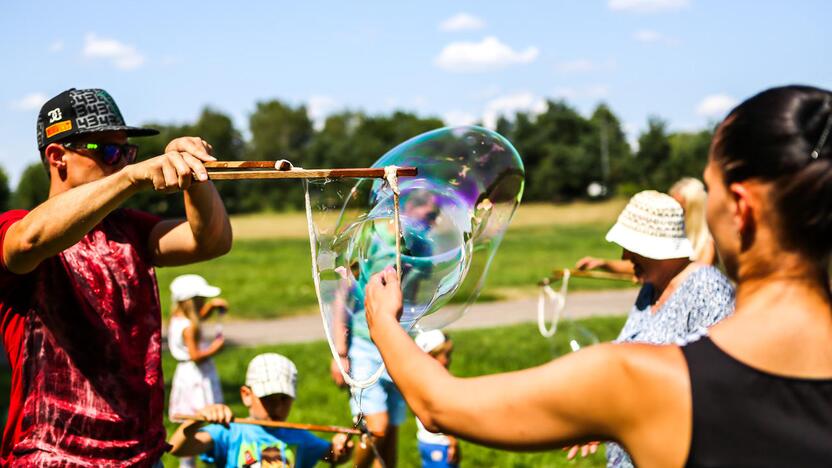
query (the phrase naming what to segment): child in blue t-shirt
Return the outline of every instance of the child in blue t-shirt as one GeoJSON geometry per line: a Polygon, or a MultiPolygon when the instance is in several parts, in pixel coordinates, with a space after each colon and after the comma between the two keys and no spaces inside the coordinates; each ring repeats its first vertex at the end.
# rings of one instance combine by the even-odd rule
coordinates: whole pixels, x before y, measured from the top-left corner
{"type": "MultiPolygon", "coordinates": [[[[352,444],[346,434],[338,434],[329,442],[314,435],[307,431],[231,423],[233,416],[229,407],[216,403],[201,410],[200,414],[213,424],[202,427],[205,423],[192,421],[183,423],[171,438],[172,454],[179,457],[201,455],[202,460],[220,467],[232,468],[245,467],[278,467],[311,468],[321,461],[338,464],[347,461],[351,455],[352,444]]],[[[267,353],[256,356],[249,364],[246,375],[246,383],[240,390],[242,401],[248,409],[250,418],[263,420],[286,421],[296,394],[297,369],[290,360],[278,354],[267,353]]]]}

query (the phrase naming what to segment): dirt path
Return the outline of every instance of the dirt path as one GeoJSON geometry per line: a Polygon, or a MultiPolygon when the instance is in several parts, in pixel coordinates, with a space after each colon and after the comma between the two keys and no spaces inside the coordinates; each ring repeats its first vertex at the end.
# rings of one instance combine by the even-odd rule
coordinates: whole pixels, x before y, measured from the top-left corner
{"type": "MultiPolygon", "coordinates": [[[[266,320],[237,321],[224,324],[226,340],[233,344],[250,346],[257,345],[307,342],[325,339],[321,318],[319,314],[266,320]]],[[[537,321],[537,297],[531,297],[526,299],[476,304],[471,307],[464,317],[451,325],[449,329],[464,329],[494,327],[537,321]]],[[[637,289],[569,293],[566,312],[570,317],[581,318],[600,315],[626,314],[634,302],[637,294],[637,289]]]]}

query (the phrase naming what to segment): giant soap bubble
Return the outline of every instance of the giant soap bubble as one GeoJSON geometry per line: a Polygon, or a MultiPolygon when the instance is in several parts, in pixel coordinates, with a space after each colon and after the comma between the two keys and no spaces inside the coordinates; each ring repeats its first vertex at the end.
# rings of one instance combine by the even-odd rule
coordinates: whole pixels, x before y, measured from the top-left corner
{"type": "MultiPolygon", "coordinates": [[[[402,284],[404,304],[401,324],[406,330],[440,328],[459,318],[483,287],[487,271],[522,195],[524,180],[523,163],[511,143],[497,133],[478,127],[442,128],[417,136],[394,148],[375,163],[372,167],[411,166],[418,168],[418,176],[398,178],[402,284]]],[[[316,287],[324,323],[334,355],[344,354],[349,339],[369,339],[364,311],[364,288],[372,275],[395,263],[397,253],[393,192],[386,181],[379,179],[338,179],[307,181],[307,206],[316,287]]],[[[367,376],[350,375],[356,380],[367,376]]]]}

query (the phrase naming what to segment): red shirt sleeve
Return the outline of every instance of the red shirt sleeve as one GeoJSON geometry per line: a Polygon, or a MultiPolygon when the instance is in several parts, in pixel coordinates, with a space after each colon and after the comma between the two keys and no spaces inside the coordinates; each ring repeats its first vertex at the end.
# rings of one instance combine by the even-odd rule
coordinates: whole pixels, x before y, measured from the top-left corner
{"type": "Polygon", "coordinates": [[[7,270],[3,253],[3,246],[5,241],[5,237],[8,230],[12,225],[24,217],[28,214],[28,210],[17,209],[4,212],[5,213],[0,214],[0,275],[11,274],[7,270]]]}

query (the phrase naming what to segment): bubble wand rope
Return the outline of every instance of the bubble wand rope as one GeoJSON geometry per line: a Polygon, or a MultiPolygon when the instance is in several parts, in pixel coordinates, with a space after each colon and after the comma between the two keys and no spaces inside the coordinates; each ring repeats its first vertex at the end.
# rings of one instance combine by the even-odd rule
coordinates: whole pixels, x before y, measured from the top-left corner
{"type": "Polygon", "coordinates": [[[395,259],[397,275],[400,282],[402,278],[401,261],[401,239],[402,235],[400,223],[399,198],[400,191],[399,189],[397,175],[400,168],[396,166],[387,166],[384,168],[385,178],[393,194],[394,212],[394,228],[396,235],[396,252],[395,259]]]}
{"type": "MultiPolygon", "coordinates": [[[[342,364],[337,351],[334,347],[330,329],[327,324],[323,304],[320,295],[320,282],[317,261],[317,250],[315,230],[312,215],[311,199],[309,193],[309,182],[304,179],[305,203],[308,232],[310,243],[310,250],[312,258],[312,272],[322,318],[322,322],[329,346],[335,362],[345,382],[350,386],[352,397],[357,399],[360,408],[360,396],[364,390],[376,383],[384,371],[383,365],[365,381],[354,380],[345,370],[342,364]],[[358,389],[359,396],[354,395],[358,389]]],[[[396,232],[396,266],[399,279],[401,279],[401,231],[399,211],[399,188],[397,182],[397,175],[416,175],[416,168],[398,168],[394,166],[384,167],[383,178],[387,181],[393,191],[394,213],[394,228],[396,232]]],[[[363,412],[359,412],[355,426],[365,437],[362,443],[369,442],[375,457],[381,465],[386,466],[374,441],[375,437],[367,428],[363,418],[363,412]]],[[[369,177],[379,177],[375,173],[369,177]]],[[[334,174],[329,175],[333,177],[338,177],[334,174]]],[[[275,169],[280,165],[275,164],[275,169]]]]}
{"type": "Polygon", "coordinates": [[[308,232],[310,244],[312,273],[314,283],[324,330],[332,354],[335,362],[345,382],[353,389],[364,389],[369,387],[376,383],[381,376],[384,370],[384,366],[381,366],[375,373],[365,380],[354,380],[344,368],[337,350],[335,348],[334,342],[332,338],[332,333],[327,323],[325,309],[320,293],[320,283],[317,259],[317,254],[316,235],[312,215],[311,201],[309,193],[309,182],[304,179],[305,203],[307,218],[308,232]]]}
{"type": "Polygon", "coordinates": [[[538,301],[538,328],[541,335],[546,338],[553,337],[556,331],[561,312],[565,309],[569,278],[570,278],[570,270],[564,268],[561,287],[559,292],[555,292],[551,287],[549,277],[541,281],[541,290],[538,301]],[[545,307],[547,298],[554,304],[552,316],[551,324],[548,328],[545,322],[545,307]]]}

